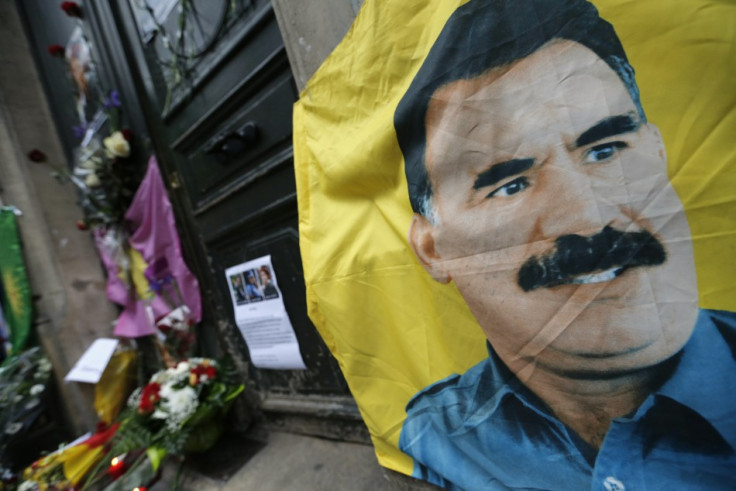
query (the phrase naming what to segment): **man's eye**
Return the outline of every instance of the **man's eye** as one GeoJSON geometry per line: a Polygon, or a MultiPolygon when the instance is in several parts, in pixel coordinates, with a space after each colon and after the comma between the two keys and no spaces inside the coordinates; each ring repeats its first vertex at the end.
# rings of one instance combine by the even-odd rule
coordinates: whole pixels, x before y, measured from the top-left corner
{"type": "Polygon", "coordinates": [[[487,195],[487,198],[495,197],[499,197],[510,196],[520,192],[529,187],[529,180],[525,177],[519,177],[496,189],[487,195]]]}
{"type": "Polygon", "coordinates": [[[605,161],[610,159],[618,153],[618,150],[629,147],[625,142],[615,141],[594,146],[586,152],[585,159],[587,163],[605,161]]]}

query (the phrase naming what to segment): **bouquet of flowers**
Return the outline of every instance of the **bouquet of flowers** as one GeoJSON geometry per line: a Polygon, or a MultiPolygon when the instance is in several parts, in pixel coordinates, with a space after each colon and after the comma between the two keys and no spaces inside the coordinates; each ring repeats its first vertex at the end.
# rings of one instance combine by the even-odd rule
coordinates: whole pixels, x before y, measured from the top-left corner
{"type": "Polygon", "coordinates": [[[130,129],[120,127],[120,114],[121,102],[119,94],[116,90],[110,90],[102,101],[102,107],[90,122],[74,127],[75,135],[82,140],[79,147],[75,149],[75,164],[70,172],[68,168],[47,161],[47,157],[42,151],[35,149],[28,153],[28,157],[32,162],[44,163],[53,168],[53,175],[63,183],[70,182],[76,186],[79,192],[80,205],[86,217],[76,223],[79,229],[86,230],[90,227],[108,226],[122,223],[125,212],[128,208],[141,177],[138,167],[128,162],[131,155],[133,135],[130,129]]]}
{"type": "Polygon", "coordinates": [[[85,213],[84,226],[95,226],[121,223],[132,198],[139,179],[135,167],[127,161],[131,153],[132,132],[128,129],[120,129],[119,123],[121,102],[117,90],[111,90],[102,102],[103,110],[99,111],[89,125],[74,128],[82,140],[76,152],[76,163],[69,179],[80,189],[80,204],[85,213]]]}
{"type": "MultiPolygon", "coordinates": [[[[182,456],[188,452],[202,452],[212,447],[223,431],[224,416],[235,398],[244,390],[244,386],[236,382],[237,373],[233,365],[226,361],[219,362],[205,358],[192,358],[165,370],[155,373],[146,385],[135,390],[130,396],[126,407],[118,418],[119,426],[115,435],[110,442],[108,456],[91,475],[84,487],[98,488],[100,483],[112,476],[117,480],[129,483],[134,475],[154,475],[164,457],[171,456],[182,456]],[[103,473],[102,466],[107,464],[109,468],[103,473]],[[150,472],[144,474],[142,467],[150,472]]],[[[139,481],[136,485],[146,484],[139,481]]]]}

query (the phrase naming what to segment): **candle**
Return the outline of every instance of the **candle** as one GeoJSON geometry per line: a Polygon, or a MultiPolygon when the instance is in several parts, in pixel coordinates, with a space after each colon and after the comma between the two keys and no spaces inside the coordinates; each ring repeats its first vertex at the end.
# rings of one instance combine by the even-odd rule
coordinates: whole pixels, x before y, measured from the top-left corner
{"type": "Polygon", "coordinates": [[[111,461],[111,463],[108,469],[108,473],[112,478],[114,480],[120,477],[124,473],[125,469],[125,463],[123,457],[114,457],[111,461]]]}

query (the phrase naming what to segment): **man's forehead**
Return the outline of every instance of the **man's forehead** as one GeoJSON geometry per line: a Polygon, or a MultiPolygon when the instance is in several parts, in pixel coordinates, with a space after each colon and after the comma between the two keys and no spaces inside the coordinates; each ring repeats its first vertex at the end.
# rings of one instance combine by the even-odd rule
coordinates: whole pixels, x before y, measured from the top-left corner
{"type": "MultiPolygon", "coordinates": [[[[515,136],[515,124],[518,119],[529,120],[544,105],[555,105],[555,111],[545,113],[551,121],[540,120],[536,122],[541,130],[548,122],[553,124],[577,111],[603,117],[626,106],[626,112],[635,106],[623,83],[615,72],[590,49],[574,41],[554,40],[528,56],[502,67],[496,67],[477,77],[451,82],[436,90],[429,104],[426,119],[428,157],[436,135],[451,135],[471,145],[474,140],[473,131],[482,133],[492,127],[495,141],[500,142],[506,133],[515,136]]],[[[478,136],[482,139],[488,136],[478,136]]]]}
{"type": "Polygon", "coordinates": [[[560,39],[553,39],[529,55],[504,65],[491,68],[480,75],[472,78],[455,80],[447,83],[435,90],[430,99],[428,112],[452,105],[477,101],[479,97],[478,93],[491,86],[496,86],[520,92],[531,90],[530,85],[515,86],[514,84],[521,79],[529,81],[564,79],[569,71],[609,72],[615,75],[612,69],[590,49],[575,41],[560,39]]]}

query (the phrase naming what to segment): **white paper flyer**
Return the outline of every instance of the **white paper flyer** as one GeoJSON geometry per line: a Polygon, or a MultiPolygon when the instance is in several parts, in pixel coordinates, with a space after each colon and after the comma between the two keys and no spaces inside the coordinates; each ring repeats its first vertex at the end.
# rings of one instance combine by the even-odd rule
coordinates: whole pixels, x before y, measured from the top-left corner
{"type": "Polygon", "coordinates": [[[251,360],[256,367],[272,369],[307,369],[301,356],[297,339],[285,308],[283,300],[269,255],[228,268],[225,272],[233,303],[235,320],[248,346],[251,360]]]}
{"type": "Polygon", "coordinates": [[[69,382],[71,381],[89,383],[97,383],[101,377],[118,344],[118,340],[113,338],[97,338],[82,355],[73,367],[65,377],[65,381],[69,382]]]}

